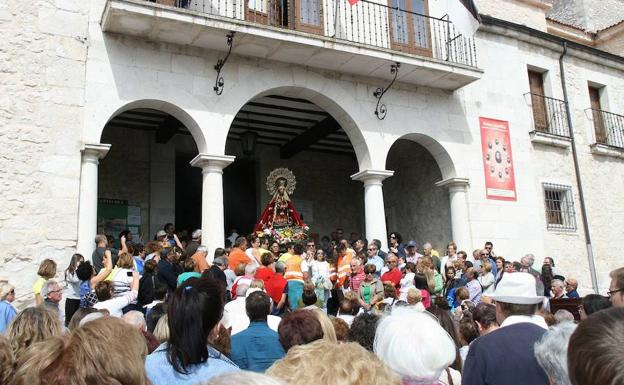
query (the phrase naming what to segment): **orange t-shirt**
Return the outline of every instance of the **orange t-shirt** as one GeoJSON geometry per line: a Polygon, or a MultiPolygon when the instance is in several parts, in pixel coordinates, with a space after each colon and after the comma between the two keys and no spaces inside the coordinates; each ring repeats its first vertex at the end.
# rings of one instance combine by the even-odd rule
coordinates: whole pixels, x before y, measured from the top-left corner
{"type": "Polygon", "coordinates": [[[200,252],[193,254],[191,258],[195,263],[195,272],[201,273],[205,270],[209,268],[208,264],[205,257],[204,258],[203,252],[200,252]]]}
{"type": "Polygon", "coordinates": [[[236,267],[240,264],[247,264],[251,262],[251,261],[244,251],[237,247],[234,247],[231,251],[228,257],[229,263],[229,269],[235,272],[236,267]]]}

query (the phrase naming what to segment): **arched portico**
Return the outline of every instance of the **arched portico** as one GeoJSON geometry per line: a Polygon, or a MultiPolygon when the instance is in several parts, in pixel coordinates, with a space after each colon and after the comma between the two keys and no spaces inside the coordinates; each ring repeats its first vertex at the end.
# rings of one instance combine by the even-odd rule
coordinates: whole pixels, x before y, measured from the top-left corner
{"type": "MultiPolygon", "coordinates": [[[[202,131],[194,117],[186,110],[170,102],[156,99],[141,99],[125,103],[121,102],[109,103],[103,102],[102,111],[98,111],[98,117],[94,121],[103,122],[101,126],[89,126],[84,136],[82,149],[78,227],[78,238],[77,251],[89,256],[95,247],[94,239],[97,232],[99,161],[106,156],[111,148],[111,144],[101,143],[108,141],[103,137],[104,129],[109,124],[114,124],[113,119],[127,112],[150,110],[160,111],[164,120],[171,118],[177,125],[181,125],[188,130],[196,146],[192,146],[194,153],[201,148],[205,148],[206,141],[202,131]],[[109,115],[103,118],[103,111],[109,111],[109,115]]],[[[145,233],[149,240],[150,230],[146,229],[145,233]]],[[[152,204],[151,199],[148,203],[150,207],[150,220],[152,204]]],[[[175,134],[175,130],[170,133],[171,137],[175,134]]],[[[147,174],[153,174],[148,169],[147,174]]],[[[145,186],[147,190],[152,186],[145,186]]],[[[133,166],[129,163],[128,168],[133,166]]]]}
{"type": "Polygon", "coordinates": [[[469,220],[467,189],[469,185],[468,179],[457,175],[455,163],[447,150],[439,141],[424,133],[409,133],[398,138],[391,146],[386,157],[386,168],[394,170],[395,175],[388,185],[391,190],[387,195],[386,204],[390,206],[388,210],[390,225],[400,227],[392,230],[405,232],[404,236],[415,237],[420,241],[437,241],[438,247],[443,248],[446,242],[453,239],[461,249],[468,250],[472,247],[469,220]],[[404,215],[403,210],[407,210],[410,216],[398,219],[390,217],[404,215]],[[448,197],[444,192],[448,188],[448,197]]]}

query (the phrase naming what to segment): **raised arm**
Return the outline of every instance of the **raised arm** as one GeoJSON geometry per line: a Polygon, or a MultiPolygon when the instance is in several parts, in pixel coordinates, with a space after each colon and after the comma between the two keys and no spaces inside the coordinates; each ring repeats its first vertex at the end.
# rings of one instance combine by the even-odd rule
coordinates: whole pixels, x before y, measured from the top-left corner
{"type": "Polygon", "coordinates": [[[112,265],[112,258],[110,250],[106,250],[103,257],[103,264],[104,266],[96,276],[92,277],[90,282],[93,289],[97,284],[105,279],[111,272],[113,268],[112,265]]]}
{"type": "Polygon", "coordinates": [[[127,244],[126,243],[126,237],[124,236],[122,236],[120,240],[121,247],[120,254],[124,252],[128,252],[127,244]]]}
{"type": "Polygon", "coordinates": [[[184,248],[179,239],[177,236],[177,234],[174,234],[174,239],[177,246],[178,247],[182,250],[184,250],[184,248]]]}

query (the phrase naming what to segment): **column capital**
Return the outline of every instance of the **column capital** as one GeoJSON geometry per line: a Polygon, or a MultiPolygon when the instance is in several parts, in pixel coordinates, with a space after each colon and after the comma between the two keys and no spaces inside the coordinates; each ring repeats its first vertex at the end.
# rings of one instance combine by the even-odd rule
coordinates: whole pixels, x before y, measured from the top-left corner
{"type": "Polygon", "coordinates": [[[212,155],[200,153],[194,158],[190,161],[190,165],[194,167],[199,167],[203,169],[203,172],[209,172],[222,173],[223,169],[233,162],[236,157],[227,155],[212,155]]]}
{"type": "Polygon", "coordinates": [[[466,190],[470,183],[468,178],[460,177],[452,177],[454,178],[449,178],[435,183],[436,186],[441,187],[447,187],[451,191],[466,190]]]}
{"type": "Polygon", "coordinates": [[[92,157],[97,159],[101,159],[105,157],[111,148],[111,144],[91,143],[85,143],[81,149],[81,152],[84,157],[92,157]]]}
{"type": "Polygon", "coordinates": [[[365,186],[372,185],[381,185],[383,180],[394,175],[394,171],[388,170],[376,170],[368,169],[359,172],[355,174],[351,175],[351,179],[363,182],[365,186]]]}

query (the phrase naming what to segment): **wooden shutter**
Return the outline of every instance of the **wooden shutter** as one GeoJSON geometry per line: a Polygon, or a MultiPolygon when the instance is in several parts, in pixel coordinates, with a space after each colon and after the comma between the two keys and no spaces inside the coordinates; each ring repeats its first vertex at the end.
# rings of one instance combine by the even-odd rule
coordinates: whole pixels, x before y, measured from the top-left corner
{"type": "Polygon", "coordinates": [[[593,119],[595,131],[596,141],[598,143],[606,143],[607,137],[604,121],[602,115],[600,101],[600,92],[599,88],[589,86],[590,105],[592,110],[593,119]]]}
{"type": "Polygon", "coordinates": [[[543,77],[541,73],[532,70],[528,70],[529,81],[534,121],[536,130],[543,131],[548,131],[548,125],[546,105],[544,95],[543,77]]]}

